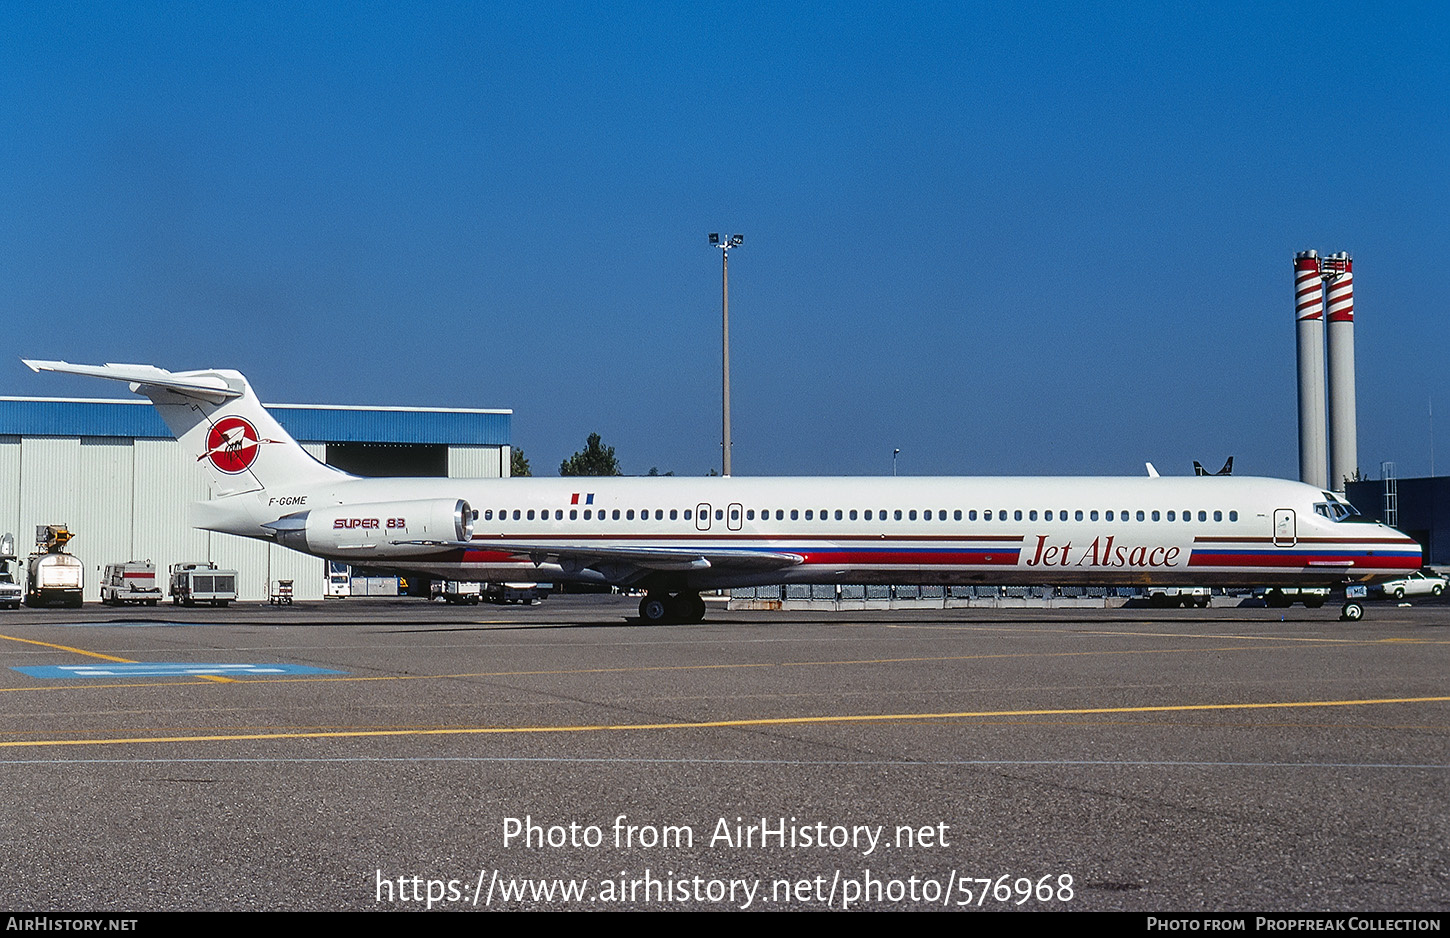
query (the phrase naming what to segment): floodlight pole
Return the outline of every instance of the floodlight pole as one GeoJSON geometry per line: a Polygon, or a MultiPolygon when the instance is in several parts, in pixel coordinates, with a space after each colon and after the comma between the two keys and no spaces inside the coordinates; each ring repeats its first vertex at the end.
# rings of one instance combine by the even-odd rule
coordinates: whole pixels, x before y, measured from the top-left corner
{"type": "Polygon", "coordinates": [[[733,234],[722,238],[718,233],[710,233],[709,242],[722,250],[722,476],[729,477],[732,473],[731,461],[730,370],[729,315],[728,308],[728,263],[729,249],[743,246],[743,235],[733,234]]]}

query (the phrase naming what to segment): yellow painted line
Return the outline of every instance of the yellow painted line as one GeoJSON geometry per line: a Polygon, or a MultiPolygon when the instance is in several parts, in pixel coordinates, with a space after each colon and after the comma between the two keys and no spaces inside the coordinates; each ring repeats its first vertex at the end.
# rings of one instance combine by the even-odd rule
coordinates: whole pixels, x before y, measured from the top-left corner
{"type": "Polygon", "coordinates": [[[488,727],[257,733],[251,734],[42,740],[0,742],[0,748],[103,745],[150,743],[175,743],[340,738],[484,735],[707,729],[840,723],[894,722],[978,718],[1188,712],[1337,707],[1421,703],[1450,702],[1450,696],[1429,697],[1219,704],[1162,705],[1130,707],[1084,708],[849,715],[833,715],[636,724],[595,724],[550,726],[488,727]]]}
{"type": "Polygon", "coordinates": [[[427,675],[331,676],[313,676],[270,678],[237,678],[237,683],[258,684],[310,682],[352,682],[574,675],[704,671],[719,670],[785,668],[958,661],[1027,658],[1053,658],[1119,655],[1175,654],[1187,652],[1220,651],[1262,651],[1255,647],[1226,646],[1219,648],[1196,648],[1066,652],[1054,653],[1012,653],[950,656],[932,656],[862,659],[708,664],[697,665],[506,671],[427,675]]]}
{"type": "Polygon", "coordinates": [[[1407,638],[1355,639],[1341,638],[1325,638],[1265,635],[1261,636],[1229,634],[1196,634],[1125,632],[1099,630],[1070,630],[1084,634],[1119,636],[1164,637],[1224,640],[1272,641],[1328,644],[1343,645],[1373,645],[1393,643],[1442,644],[1450,643],[1442,640],[1407,638]]]}
{"type": "Polygon", "coordinates": [[[8,640],[57,649],[81,655],[119,663],[138,663],[133,660],[88,651],[74,647],[4,635],[0,635],[0,639],[8,640]]]}
{"type": "MultiPolygon", "coordinates": [[[[1386,638],[1374,639],[1326,638],[1295,636],[1223,634],[1213,633],[1167,633],[1140,631],[1124,631],[1062,627],[1026,629],[1026,634],[1038,633],[1097,635],[1125,637],[1194,639],[1199,640],[1238,640],[1262,642],[1292,642],[1343,645],[1369,645],[1393,643],[1450,644],[1450,640],[1411,638],[1386,638]]],[[[1025,633],[1021,627],[1007,626],[961,626],[946,624],[889,623],[886,628],[926,630],[1001,632],[1025,633]]],[[[1272,623],[1265,621],[1266,627],[1272,623]]]]}
{"type": "MultiPolygon", "coordinates": [[[[1216,648],[1183,648],[1035,653],[1030,652],[974,655],[903,657],[894,658],[710,664],[697,665],[538,670],[409,675],[379,675],[307,676],[272,678],[227,678],[200,676],[206,679],[240,684],[377,682],[485,678],[667,672],[861,665],[896,663],[915,663],[1022,658],[1046,658],[1121,655],[1177,654],[1188,652],[1260,651],[1264,649],[1250,646],[1224,646],[1216,648]]],[[[98,689],[179,686],[195,686],[196,681],[172,682],[139,682],[122,684],[73,684],[45,687],[32,686],[0,688],[0,692],[69,691],[98,689]]]]}
{"type": "MultiPolygon", "coordinates": [[[[0,639],[8,640],[52,648],[84,656],[120,663],[139,663],[132,659],[128,659],[103,654],[69,646],[21,638],[5,635],[0,635],[0,639]]],[[[234,683],[234,679],[222,676],[200,675],[201,680],[222,683],[234,683]]],[[[2,690],[18,690],[22,688],[3,688],[2,690]]]]}

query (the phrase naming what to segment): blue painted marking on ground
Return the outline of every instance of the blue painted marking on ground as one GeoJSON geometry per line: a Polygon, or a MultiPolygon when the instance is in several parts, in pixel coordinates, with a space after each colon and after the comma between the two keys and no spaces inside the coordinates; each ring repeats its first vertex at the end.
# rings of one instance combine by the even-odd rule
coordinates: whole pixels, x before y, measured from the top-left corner
{"type": "Polygon", "coordinates": [[[342,674],[346,672],[302,665],[267,663],[260,664],[242,663],[137,662],[133,663],[97,662],[88,664],[57,666],[28,666],[11,668],[32,677],[48,679],[143,677],[233,676],[238,677],[292,675],[342,674]]]}

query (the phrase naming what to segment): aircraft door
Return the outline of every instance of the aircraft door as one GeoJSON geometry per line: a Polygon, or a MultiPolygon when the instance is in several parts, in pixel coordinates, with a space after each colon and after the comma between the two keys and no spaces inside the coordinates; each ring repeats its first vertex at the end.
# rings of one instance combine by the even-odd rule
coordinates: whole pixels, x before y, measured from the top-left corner
{"type": "Polygon", "coordinates": [[[696,525],[698,530],[703,531],[709,531],[711,522],[710,516],[711,514],[711,506],[707,503],[701,503],[697,505],[696,514],[696,525]]]}
{"type": "Polygon", "coordinates": [[[1295,512],[1291,509],[1275,509],[1274,516],[1273,538],[1275,546],[1282,547],[1294,547],[1297,541],[1295,512]]]}
{"type": "Polygon", "coordinates": [[[740,531],[742,528],[743,514],[743,506],[739,503],[731,503],[728,507],[726,517],[728,529],[732,531],[740,531]]]}

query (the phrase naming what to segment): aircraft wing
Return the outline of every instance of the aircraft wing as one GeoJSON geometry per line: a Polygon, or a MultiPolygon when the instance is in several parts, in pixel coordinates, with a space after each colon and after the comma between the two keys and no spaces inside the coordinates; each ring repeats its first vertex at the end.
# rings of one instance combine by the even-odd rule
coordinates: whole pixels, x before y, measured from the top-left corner
{"type": "Polygon", "coordinates": [[[753,550],[738,550],[643,547],[613,547],[589,544],[552,543],[548,544],[476,538],[468,541],[395,541],[398,545],[435,546],[455,549],[499,551],[527,558],[536,564],[550,562],[581,569],[612,565],[627,565],[643,570],[684,571],[711,569],[757,571],[780,569],[803,563],[805,558],[798,554],[753,550]]]}

